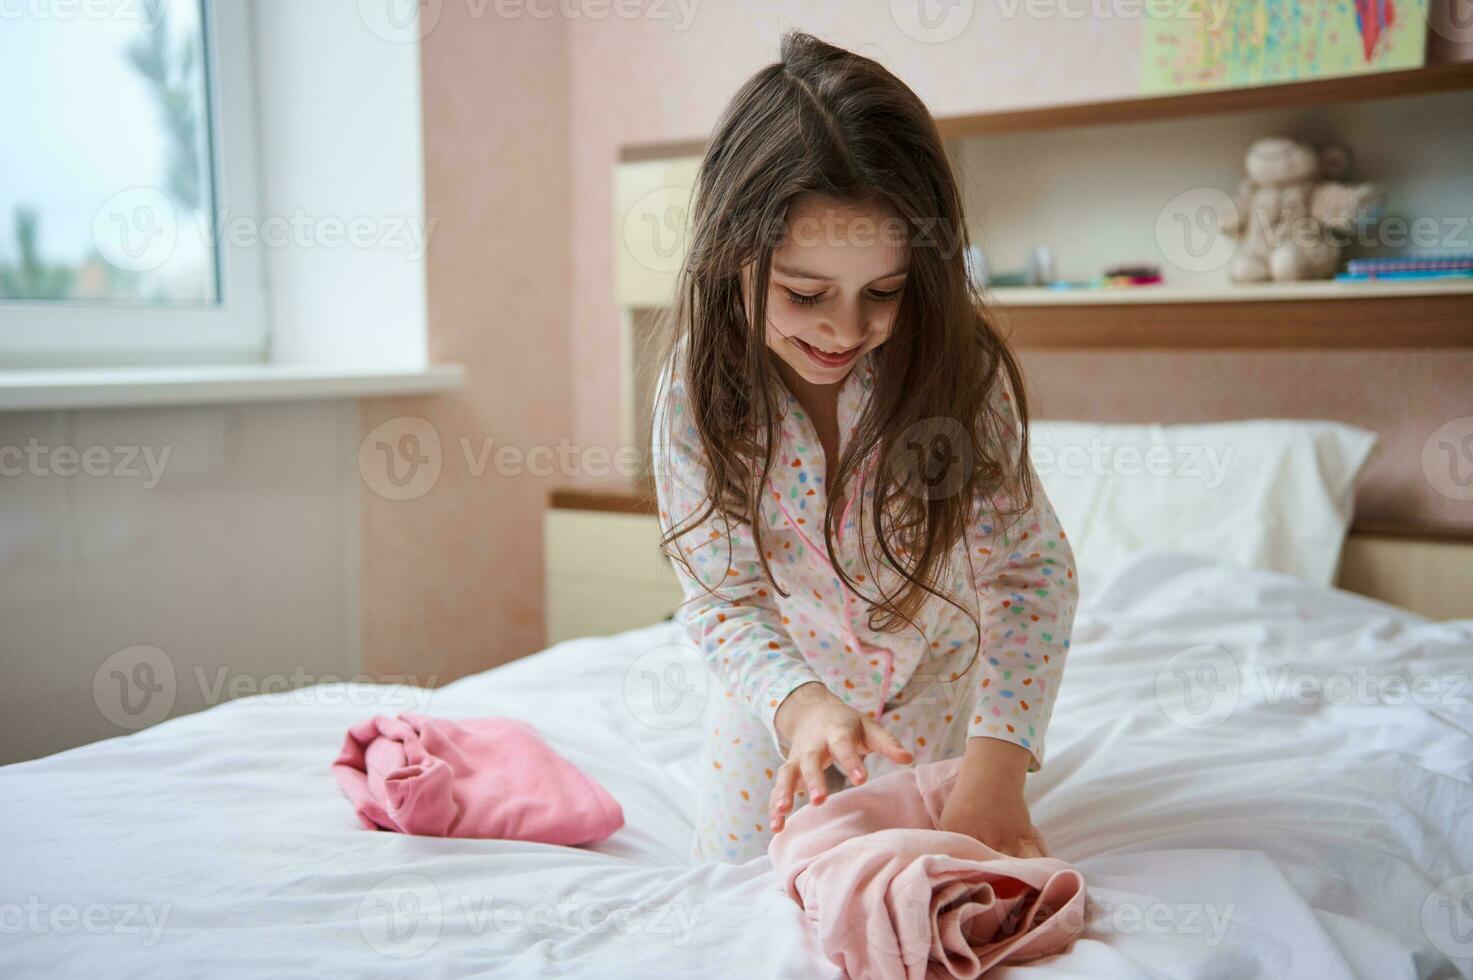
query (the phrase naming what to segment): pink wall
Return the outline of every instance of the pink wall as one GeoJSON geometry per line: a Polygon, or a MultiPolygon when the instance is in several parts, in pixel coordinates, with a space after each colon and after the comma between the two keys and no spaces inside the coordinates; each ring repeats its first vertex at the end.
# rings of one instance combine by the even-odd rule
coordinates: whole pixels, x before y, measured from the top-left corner
{"type": "Polygon", "coordinates": [[[430,490],[413,500],[391,500],[363,487],[362,589],[364,665],[366,673],[437,673],[441,682],[535,651],[543,645],[542,515],[548,484],[561,481],[499,471],[493,462],[477,474],[461,448],[469,444],[474,462],[487,444],[526,450],[559,444],[572,430],[569,365],[570,279],[568,194],[571,172],[567,119],[567,53],[561,21],[474,16],[469,4],[443,3],[438,23],[422,41],[427,215],[438,222],[428,252],[428,323],[430,360],[463,362],[468,373],[464,390],[450,396],[364,401],[360,414],[364,435],[389,418],[418,415],[432,424],[441,444],[441,474],[430,490]]]}

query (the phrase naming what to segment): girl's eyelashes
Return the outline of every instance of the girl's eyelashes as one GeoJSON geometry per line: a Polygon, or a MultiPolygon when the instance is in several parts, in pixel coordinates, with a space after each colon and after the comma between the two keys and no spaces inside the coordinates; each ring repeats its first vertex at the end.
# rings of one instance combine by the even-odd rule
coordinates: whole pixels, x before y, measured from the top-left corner
{"type": "Polygon", "coordinates": [[[791,301],[797,305],[806,306],[815,304],[821,300],[823,294],[815,294],[811,295],[798,293],[786,287],[783,288],[791,301]]]}
{"type": "MultiPolygon", "coordinates": [[[[787,287],[783,287],[790,301],[799,306],[811,306],[823,300],[823,294],[801,294],[787,287]]],[[[874,290],[870,291],[870,296],[878,301],[888,301],[898,298],[904,286],[886,291],[880,291],[874,290]]]]}

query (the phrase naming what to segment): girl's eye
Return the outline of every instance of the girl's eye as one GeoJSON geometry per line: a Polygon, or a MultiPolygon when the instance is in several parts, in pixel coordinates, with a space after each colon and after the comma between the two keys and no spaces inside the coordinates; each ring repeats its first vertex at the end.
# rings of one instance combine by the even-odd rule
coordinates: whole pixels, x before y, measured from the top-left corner
{"type": "Polygon", "coordinates": [[[804,306],[816,304],[821,298],[823,294],[815,294],[811,295],[798,293],[784,287],[791,301],[800,306],[804,306]]]}
{"type": "Polygon", "coordinates": [[[904,287],[898,287],[888,291],[872,291],[871,296],[876,299],[882,301],[887,301],[892,300],[898,297],[904,287]]]}

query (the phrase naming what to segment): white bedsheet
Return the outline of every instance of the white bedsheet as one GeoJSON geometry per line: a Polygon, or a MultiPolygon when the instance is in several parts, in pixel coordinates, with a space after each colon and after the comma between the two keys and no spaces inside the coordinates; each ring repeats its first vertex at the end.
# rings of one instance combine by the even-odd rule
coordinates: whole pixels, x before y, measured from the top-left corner
{"type": "MultiPolygon", "coordinates": [[[[801,912],[780,893],[766,857],[741,866],[687,864],[699,724],[663,729],[639,720],[667,718],[640,701],[647,677],[624,678],[641,655],[679,639],[669,622],[609,638],[578,640],[437,690],[335,686],[235,701],[134,734],[0,770],[0,976],[481,976],[700,977],[839,976],[808,940],[801,912]],[[529,719],[557,749],[608,787],[625,808],[626,827],[594,849],[419,838],[361,830],[328,771],[347,726],[365,715],[407,708],[448,716],[507,715],[529,719]]],[[[1090,585],[1051,728],[1048,763],[1028,784],[1033,813],[1056,853],[1084,871],[1094,903],[1088,932],[1068,953],[1025,968],[1036,977],[1473,977],[1473,880],[1455,880],[1473,871],[1473,689],[1473,622],[1434,624],[1389,607],[1280,576],[1161,555],[1139,557],[1090,585]],[[1439,687],[1404,699],[1356,690],[1396,676],[1439,687]],[[1183,676],[1199,686],[1181,702],[1183,676]]]]}

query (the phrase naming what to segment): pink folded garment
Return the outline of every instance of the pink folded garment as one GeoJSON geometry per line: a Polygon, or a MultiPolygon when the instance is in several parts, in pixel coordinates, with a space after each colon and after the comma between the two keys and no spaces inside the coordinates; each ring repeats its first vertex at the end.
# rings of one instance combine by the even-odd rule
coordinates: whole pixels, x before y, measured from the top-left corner
{"type": "Polygon", "coordinates": [[[769,844],[769,855],[789,896],[799,903],[813,924],[823,953],[853,978],[974,978],[998,963],[1017,963],[1064,950],[1084,928],[1087,893],[1082,875],[1068,863],[1052,858],[1015,858],[1000,853],[969,836],[935,829],[942,809],[960,770],[960,758],[898,770],[864,785],[836,792],[820,805],[807,804],[794,812],[769,844]]]}
{"type": "Polygon", "coordinates": [[[378,716],[351,727],[332,770],[365,828],[439,837],[511,839],[574,846],[602,841],[624,825],[620,804],[601,786],[553,750],[527,722],[502,717],[449,721],[406,711],[395,718],[378,716]]]}

